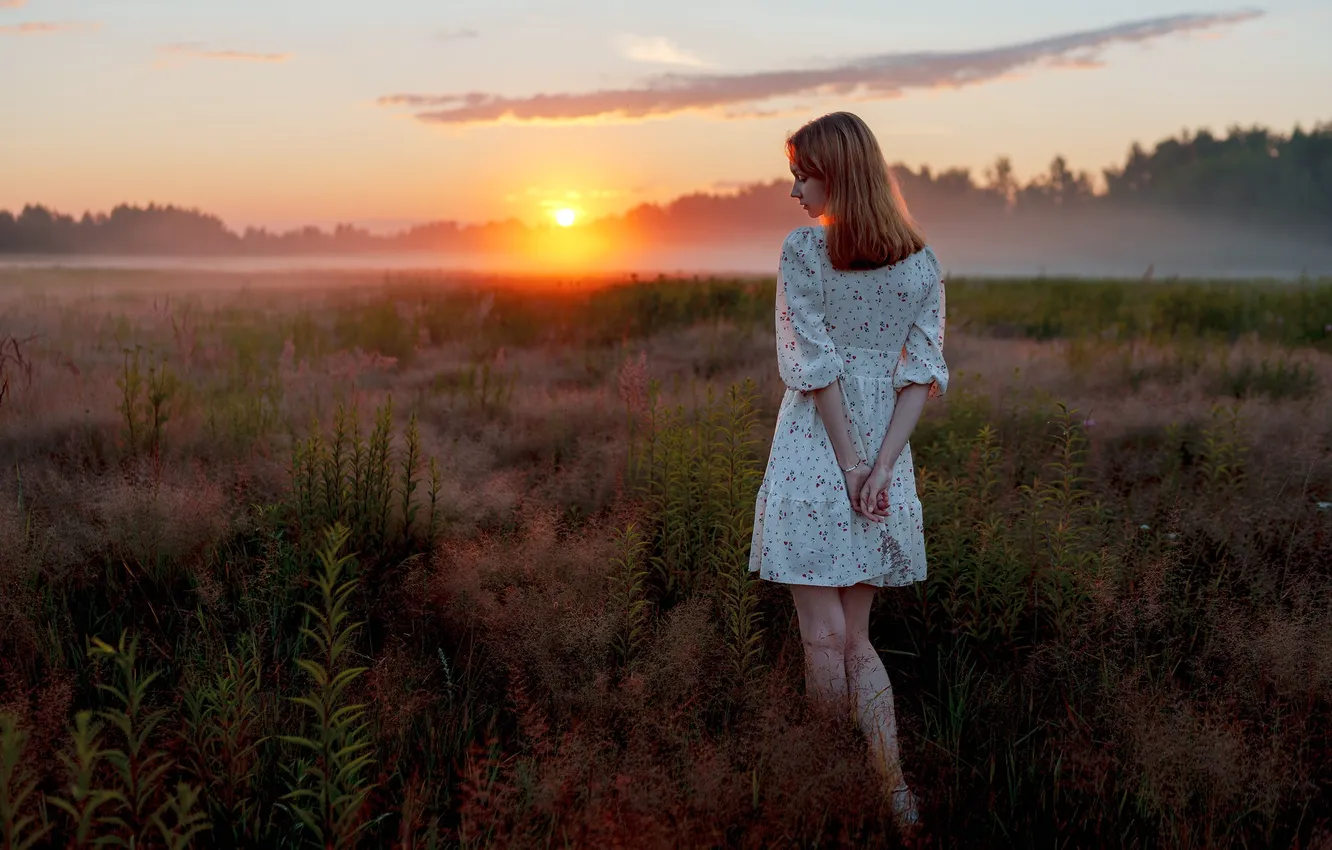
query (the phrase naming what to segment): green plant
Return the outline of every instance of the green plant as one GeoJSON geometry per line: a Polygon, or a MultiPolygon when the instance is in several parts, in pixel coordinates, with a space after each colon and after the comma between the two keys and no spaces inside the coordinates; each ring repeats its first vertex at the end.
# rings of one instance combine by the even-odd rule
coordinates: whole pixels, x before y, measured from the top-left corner
{"type": "Polygon", "coordinates": [[[1232,492],[1240,486],[1245,477],[1245,457],[1248,451],[1240,432],[1240,411],[1238,406],[1225,407],[1213,405],[1210,422],[1203,430],[1200,469],[1206,490],[1209,495],[1218,496],[1232,492]]]}
{"type": "Polygon", "coordinates": [[[442,482],[437,459],[431,455],[429,464],[430,474],[429,499],[428,542],[433,542],[440,532],[440,526],[442,515],[439,509],[439,497],[442,482]]]}
{"type": "Polygon", "coordinates": [[[347,704],[346,691],[367,668],[346,664],[359,623],[349,623],[348,602],[357,582],[342,578],[354,555],[339,555],[351,532],[339,523],[326,530],[319,556],[321,571],[315,578],[321,597],[320,607],[302,603],[314,625],[302,627],[302,634],[312,643],[313,653],[296,661],[312,682],[312,690],[293,700],[310,710],[313,723],[302,736],[282,735],[281,740],[302,750],[306,757],[295,768],[292,789],[282,798],[320,846],[341,848],[354,846],[366,824],[365,805],[375,785],[366,775],[374,761],[362,704],[347,704]]]}
{"type": "Polygon", "coordinates": [[[1043,608],[1049,615],[1049,624],[1060,634],[1067,626],[1094,565],[1096,554],[1089,545],[1097,507],[1088,486],[1090,480],[1084,473],[1087,440],[1084,429],[1071,410],[1060,402],[1051,444],[1055,457],[1045,465],[1051,476],[1045,482],[1039,478],[1019,489],[1028,506],[1027,519],[1031,562],[1027,587],[1033,635],[1040,635],[1040,615],[1043,608]]]}
{"type": "Polygon", "coordinates": [[[963,646],[951,652],[940,652],[936,660],[937,692],[928,692],[923,713],[925,739],[944,753],[953,764],[961,764],[964,759],[964,745],[976,722],[979,712],[978,691],[981,675],[967,648],[963,646]]]}
{"type": "MultiPolygon", "coordinates": [[[[964,452],[960,443],[947,450],[965,457],[957,476],[921,467],[922,505],[929,522],[925,533],[932,563],[926,583],[918,590],[917,614],[930,637],[943,640],[945,634],[983,647],[1012,652],[1021,644],[1021,628],[1027,609],[1027,588],[1030,566],[1015,538],[1008,510],[1010,499],[1001,487],[1007,480],[1007,468],[1011,463],[994,428],[987,424],[974,433],[964,452]]],[[[943,430],[951,444],[958,441],[952,428],[943,430]]]]}
{"type": "Polygon", "coordinates": [[[104,844],[111,835],[96,835],[102,831],[126,827],[125,821],[113,815],[103,814],[100,810],[111,804],[129,805],[121,791],[100,787],[98,777],[102,763],[107,760],[108,752],[100,748],[102,725],[93,721],[93,712],[85,710],[75,714],[71,737],[71,752],[59,754],[67,773],[66,796],[49,796],[48,802],[65,813],[71,822],[70,847],[81,848],[104,844]]]}
{"type": "Polygon", "coordinates": [[[26,850],[34,846],[50,832],[51,826],[43,821],[39,826],[37,817],[30,813],[30,802],[38,784],[22,761],[28,734],[18,726],[17,718],[7,712],[0,712],[0,849],[5,850],[26,850]]]}
{"type": "Polygon", "coordinates": [[[1255,364],[1252,359],[1243,359],[1234,367],[1227,359],[1211,384],[1214,393],[1239,399],[1255,396],[1264,396],[1273,400],[1309,398],[1317,392],[1319,385],[1318,375],[1309,363],[1295,360],[1284,354],[1270,360],[1265,356],[1255,364]]]}
{"type": "Polygon", "coordinates": [[[115,383],[121,391],[121,401],[117,408],[123,416],[125,424],[124,435],[127,449],[131,454],[137,450],[144,425],[141,421],[140,397],[144,382],[141,367],[141,345],[131,349],[123,349],[124,357],[122,375],[115,383]]]}
{"type": "Polygon", "coordinates": [[[648,438],[648,476],[643,485],[645,499],[654,525],[649,561],[659,581],[664,604],[668,606],[693,594],[704,577],[711,576],[719,554],[714,545],[719,527],[718,500],[721,490],[715,486],[721,471],[718,461],[720,431],[715,427],[720,414],[710,389],[706,403],[689,412],[681,405],[672,410],[657,410],[650,419],[651,433],[648,438]]]}
{"type": "Polygon", "coordinates": [[[631,664],[638,655],[647,636],[647,625],[651,608],[645,592],[648,573],[643,559],[647,543],[633,522],[623,529],[612,532],[617,552],[612,562],[610,605],[616,616],[618,627],[613,646],[622,667],[631,664]]]}
{"type": "Polygon", "coordinates": [[[146,417],[148,428],[148,451],[155,456],[161,452],[164,426],[170,418],[170,404],[177,394],[180,383],[176,375],[169,367],[165,359],[161,363],[149,366],[146,403],[146,417]]]}
{"type": "Polygon", "coordinates": [[[166,709],[146,710],[148,688],[158,676],[156,671],[143,676],[137,668],[137,638],[129,639],[123,633],[115,647],[97,638],[91,640],[90,656],[108,658],[118,674],[119,684],[98,683],[98,688],[112,697],[116,705],[101,712],[101,716],[118,732],[122,740],[122,748],[105,750],[103,754],[113,767],[118,781],[117,796],[121,803],[121,819],[126,831],[125,842],[141,843],[148,838],[152,817],[165,794],[163,777],[173,764],[167,753],[151,748],[150,741],[157,727],[168,714],[166,709]]]}
{"type": "Polygon", "coordinates": [[[406,436],[406,448],[400,460],[401,472],[401,483],[399,487],[400,509],[402,520],[402,536],[407,539],[412,538],[412,527],[417,511],[414,496],[418,482],[417,478],[421,464],[420,435],[417,423],[417,414],[412,412],[406,436]]]}
{"type": "MultiPolygon", "coordinates": [[[[294,440],[289,471],[292,486],[286,503],[300,530],[313,536],[337,522],[349,527],[349,543],[359,551],[380,551],[400,554],[421,544],[411,530],[417,514],[418,473],[423,461],[416,415],[410,417],[403,452],[392,447],[393,404],[391,395],[383,406],[376,409],[374,427],[369,435],[362,436],[357,409],[339,405],[334,415],[332,433],[324,439],[317,422],[312,424],[308,438],[294,440]]],[[[438,533],[441,480],[436,458],[429,458],[430,471],[428,541],[438,533]]]]}
{"type": "Polygon", "coordinates": [[[713,486],[716,494],[718,527],[713,538],[727,633],[730,640],[734,673],[739,681],[750,681],[760,668],[762,631],[758,600],[758,576],[749,570],[749,552],[752,534],[753,506],[762,472],[752,431],[757,417],[753,402],[756,387],[750,379],[740,386],[732,385],[728,390],[724,407],[715,428],[716,463],[717,475],[713,486]]]}
{"type": "Polygon", "coordinates": [[[196,836],[210,828],[206,821],[206,815],[198,809],[201,793],[199,789],[180,781],[176,787],[175,793],[167,797],[165,803],[151,815],[151,821],[168,850],[184,850],[189,847],[196,836]]]}
{"type": "MultiPolygon", "coordinates": [[[[227,651],[222,670],[188,689],[184,697],[185,725],[190,746],[188,760],[189,769],[202,786],[208,788],[207,802],[213,813],[216,834],[225,828],[233,841],[239,843],[247,836],[256,837],[260,834],[262,815],[254,787],[259,767],[258,750],[267,739],[261,728],[260,701],[262,668],[257,654],[253,651],[240,655],[227,651]]],[[[187,800],[186,791],[178,789],[177,798],[182,803],[187,800]]]]}
{"type": "Polygon", "coordinates": [[[164,358],[159,362],[152,362],[150,353],[145,377],[142,358],[146,353],[142,346],[136,345],[133,349],[125,348],[121,376],[115,382],[121,393],[121,400],[117,407],[124,420],[124,436],[127,451],[133,454],[143,450],[156,457],[161,452],[165,426],[171,417],[171,404],[178,394],[181,383],[164,358]]]}
{"type": "Polygon", "coordinates": [[[656,404],[660,390],[651,384],[641,446],[634,453],[638,486],[650,521],[646,559],[657,581],[661,607],[665,609],[709,586],[715,587],[732,648],[734,672],[744,681],[759,670],[761,636],[757,577],[748,571],[754,504],[763,468],[753,433],[758,414],[754,402],[757,388],[752,380],[730,386],[720,402],[709,387],[704,403],[687,412],[682,404],[667,410],[656,404]]]}
{"type": "Polygon", "coordinates": [[[394,358],[400,363],[407,363],[415,353],[418,339],[418,331],[415,321],[401,312],[398,303],[390,297],[370,303],[357,304],[354,308],[339,312],[334,329],[339,343],[345,348],[359,348],[367,352],[373,352],[394,358]]]}

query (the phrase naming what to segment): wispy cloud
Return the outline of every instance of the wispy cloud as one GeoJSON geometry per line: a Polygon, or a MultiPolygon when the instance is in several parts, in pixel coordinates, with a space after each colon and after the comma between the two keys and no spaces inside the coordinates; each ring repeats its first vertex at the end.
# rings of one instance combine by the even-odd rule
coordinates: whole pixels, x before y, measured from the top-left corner
{"type": "Polygon", "coordinates": [[[615,38],[615,46],[622,56],[638,62],[696,67],[705,67],[709,64],[695,55],[683,49],[665,37],[646,37],[630,34],[621,34],[615,38]]]}
{"type": "Polygon", "coordinates": [[[470,28],[456,28],[439,32],[437,38],[442,41],[455,41],[473,39],[479,37],[479,32],[470,28]]]}
{"type": "Polygon", "coordinates": [[[27,0],[0,0],[0,9],[15,9],[23,7],[27,2],[27,0]]]}
{"type": "Polygon", "coordinates": [[[416,117],[423,122],[465,125],[502,122],[562,122],[605,118],[631,120],[729,108],[734,118],[762,114],[766,110],[732,108],[783,98],[815,95],[883,99],[899,97],[912,89],[955,88],[1000,79],[1024,67],[1042,64],[1081,67],[1094,66],[1099,51],[1114,44],[1146,42],[1174,34],[1209,30],[1263,16],[1260,10],[1244,10],[1227,13],[1181,15],[1143,20],[984,50],[890,54],[872,56],[825,68],[733,74],[667,74],[649,81],[641,87],[574,93],[545,93],[519,98],[481,92],[431,95],[393,93],[377,100],[383,106],[402,106],[417,110],[416,117]]]}
{"type": "Polygon", "coordinates": [[[184,42],[164,45],[158,49],[164,59],[196,59],[222,61],[277,63],[288,61],[292,55],[288,53],[274,53],[252,52],[228,49],[209,49],[196,42],[184,42]]]}
{"type": "Polygon", "coordinates": [[[50,35],[73,32],[93,31],[101,28],[101,24],[96,22],[83,22],[72,21],[68,22],[28,22],[10,25],[0,25],[0,35],[17,36],[31,36],[50,35]]]}

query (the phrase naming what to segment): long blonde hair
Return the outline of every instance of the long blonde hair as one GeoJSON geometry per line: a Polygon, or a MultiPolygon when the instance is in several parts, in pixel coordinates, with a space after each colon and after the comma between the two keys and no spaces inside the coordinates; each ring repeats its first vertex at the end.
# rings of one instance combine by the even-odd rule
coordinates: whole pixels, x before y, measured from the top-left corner
{"type": "Polygon", "coordinates": [[[824,216],[827,226],[827,243],[832,266],[840,270],[871,269],[897,263],[925,247],[924,233],[910,215],[896,181],[890,171],[875,136],[862,119],[849,112],[833,112],[807,123],[788,138],[786,148],[788,159],[799,171],[822,180],[827,188],[827,206],[824,216]]]}

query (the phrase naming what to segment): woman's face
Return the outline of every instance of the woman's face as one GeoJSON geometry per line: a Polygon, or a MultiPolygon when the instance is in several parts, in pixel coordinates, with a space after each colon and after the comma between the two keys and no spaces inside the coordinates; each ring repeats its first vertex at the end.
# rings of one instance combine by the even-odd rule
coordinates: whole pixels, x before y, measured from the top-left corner
{"type": "Polygon", "coordinates": [[[791,170],[794,180],[791,196],[799,200],[802,207],[811,218],[818,218],[824,214],[827,203],[827,193],[825,181],[800,171],[797,166],[793,164],[791,170]]]}

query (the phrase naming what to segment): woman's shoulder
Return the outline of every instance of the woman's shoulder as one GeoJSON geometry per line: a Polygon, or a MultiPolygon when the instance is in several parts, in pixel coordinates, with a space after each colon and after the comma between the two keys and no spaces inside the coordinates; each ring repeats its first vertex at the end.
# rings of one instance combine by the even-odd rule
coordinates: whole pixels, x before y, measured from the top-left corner
{"type": "Polygon", "coordinates": [[[825,240],[824,227],[821,225],[797,227],[790,231],[783,240],[782,249],[783,256],[801,256],[816,252],[825,247],[825,240]]]}
{"type": "Polygon", "coordinates": [[[941,279],[943,276],[941,264],[932,246],[927,242],[914,256],[927,266],[941,279]]]}
{"type": "Polygon", "coordinates": [[[941,275],[941,267],[938,259],[933,249],[928,243],[897,262],[885,268],[898,272],[915,273],[922,269],[941,275]]]}
{"type": "Polygon", "coordinates": [[[785,237],[783,243],[785,245],[801,246],[811,244],[823,239],[825,228],[821,225],[807,225],[792,229],[785,237]]]}

